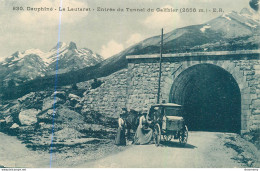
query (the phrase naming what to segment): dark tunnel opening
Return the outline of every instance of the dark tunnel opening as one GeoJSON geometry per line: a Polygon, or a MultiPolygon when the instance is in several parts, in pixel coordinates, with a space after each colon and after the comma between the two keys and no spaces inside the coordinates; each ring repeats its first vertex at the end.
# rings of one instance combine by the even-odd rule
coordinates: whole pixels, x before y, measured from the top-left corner
{"type": "Polygon", "coordinates": [[[241,97],[240,90],[237,83],[231,74],[223,69],[219,67],[212,64],[198,64],[187,69],[180,74],[175,80],[172,86],[170,97],[170,102],[172,102],[183,105],[183,115],[189,130],[200,131],[232,132],[236,132],[238,133],[241,129],[241,97]]]}

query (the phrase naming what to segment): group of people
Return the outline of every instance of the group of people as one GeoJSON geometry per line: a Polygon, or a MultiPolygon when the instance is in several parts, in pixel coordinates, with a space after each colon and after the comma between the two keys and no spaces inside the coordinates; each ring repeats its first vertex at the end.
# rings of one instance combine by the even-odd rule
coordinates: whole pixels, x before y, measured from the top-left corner
{"type": "MultiPolygon", "coordinates": [[[[149,126],[151,123],[152,122],[148,120],[148,113],[144,112],[139,117],[139,123],[134,136],[133,144],[139,145],[148,144],[152,142],[153,135],[153,131],[149,126]]],[[[123,108],[123,111],[126,111],[120,114],[118,121],[118,127],[117,134],[115,140],[115,144],[118,145],[126,145],[126,138],[125,134],[126,128],[126,112],[127,112],[125,108],[123,108]]]]}

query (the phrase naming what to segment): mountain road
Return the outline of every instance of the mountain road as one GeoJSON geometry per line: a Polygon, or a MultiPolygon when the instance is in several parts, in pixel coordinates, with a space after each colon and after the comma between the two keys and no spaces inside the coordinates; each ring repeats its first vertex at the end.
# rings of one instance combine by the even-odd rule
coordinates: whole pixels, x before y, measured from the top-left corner
{"type": "MultiPolygon", "coordinates": [[[[35,151],[30,150],[19,140],[15,137],[0,133],[1,140],[0,143],[0,166],[5,167],[28,167],[39,168],[50,167],[50,157],[52,157],[52,167],[56,168],[70,168],[74,167],[83,168],[96,167],[100,168],[109,167],[115,167],[126,168],[130,167],[137,168],[137,167],[148,168],[158,167],[167,168],[236,168],[259,167],[260,152],[254,145],[241,138],[238,134],[230,133],[206,132],[190,132],[189,133],[188,142],[185,147],[180,146],[178,140],[172,140],[169,142],[162,141],[160,146],[156,147],[154,144],[144,145],[133,145],[129,143],[126,147],[119,147],[123,150],[111,152],[107,147],[103,151],[107,151],[106,155],[101,154],[100,159],[90,159],[90,155],[98,156],[98,152],[85,153],[90,150],[84,148],[85,152],[72,148],[60,153],[53,153],[53,156],[47,152],[35,151]]],[[[115,148],[115,145],[111,144],[110,149],[115,148]]]]}

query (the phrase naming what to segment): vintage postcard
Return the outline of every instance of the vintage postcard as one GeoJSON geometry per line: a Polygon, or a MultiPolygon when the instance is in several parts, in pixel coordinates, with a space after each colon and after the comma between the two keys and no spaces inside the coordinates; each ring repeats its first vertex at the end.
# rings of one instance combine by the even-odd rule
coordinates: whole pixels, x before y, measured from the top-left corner
{"type": "Polygon", "coordinates": [[[0,0],[0,161],[0,168],[260,168],[260,161],[260,23],[259,0],[79,0],[0,0]]]}

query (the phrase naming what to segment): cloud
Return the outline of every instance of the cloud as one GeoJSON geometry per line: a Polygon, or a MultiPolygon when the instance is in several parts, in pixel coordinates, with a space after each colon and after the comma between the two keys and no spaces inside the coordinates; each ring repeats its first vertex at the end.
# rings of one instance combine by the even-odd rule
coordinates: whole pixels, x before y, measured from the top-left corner
{"type": "Polygon", "coordinates": [[[125,43],[124,42],[125,46],[123,44],[119,43],[114,40],[110,40],[107,44],[102,46],[101,48],[101,52],[100,53],[105,59],[110,57],[114,55],[119,53],[125,49],[125,47],[129,47],[143,40],[144,38],[141,34],[137,33],[135,33],[131,35],[130,36],[126,42],[125,43]]]}
{"type": "Polygon", "coordinates": [[[88,15],[88,11],[67,11],[67,7],[74,8],[88,8],[88,4],[75,0],[62,0],[62,3],[61,2],[61,0],[42,0],[37,2],[32,5],[32,3],[29,5],[24,7],[24,12],[20,13],[18,17],[19,21],[25,24],[29,24],[45,26],[55,26],[59,24],[59,17],[60,13],[59,9],[61,3],[62,5],[62,7],[66,9],[66,11],[62,11],[61,14],[61,22],[64,23],[73,23],[79,21],[83,18],[88,15]],[[53,10],[51,11],[38,11],[40,12],[35,11],[27,10],[28,6],[31,10],[33,8],[37,9],[38,8],[53,8],[53,10]]]}
{"type": "MultiPolygon", "coordinates": [[[[154,12],[144,20],[144,22],[145,26],[149,28],[158,29],[163,28],[168,30],[174,28],[176,28],[181,23],[181,19],[178,13],[176,12],[156,12],[156,11],[154,12]]],[[[169,5],[167,5],[162,7],[161,8],[161,9],[165,8],[169,8],[169,9],[173,8],[173,9],[175,8],[169,5]]]]}
{"type": "Polygon", "coordinates": [[[103,45],[101,49],[101,53],[100,53],[105,59],[110,57],[122,51],[124,48],[123,44],[117,43],[116,41],[112,40],[111,40],[106,44],[108,45],[103,45]]]}
{"type": "Polygon", "coordinates": [[[5,59],[5,57],[0,57],[0,62],[3,62],[5,59]]]}
{"type": "Polygon", "coordinates": [[[132,34],[126,42],[126,46],[129,47],[143,40],[144,39],[142,35],[138,33],[133,33],[135,34],[132,34]]]}

